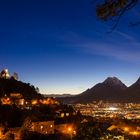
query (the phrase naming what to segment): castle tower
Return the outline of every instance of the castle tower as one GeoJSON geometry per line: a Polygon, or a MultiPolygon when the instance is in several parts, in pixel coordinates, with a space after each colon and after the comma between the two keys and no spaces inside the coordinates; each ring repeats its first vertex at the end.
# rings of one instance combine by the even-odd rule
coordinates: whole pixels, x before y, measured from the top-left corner
{"type": "Polygon", "coordinates": [[[5,70],[2,70],[0,74],[2,78],[7,79],[10,77],[9,72],[8,74],[8,69],[3,69],[5,70]]]}

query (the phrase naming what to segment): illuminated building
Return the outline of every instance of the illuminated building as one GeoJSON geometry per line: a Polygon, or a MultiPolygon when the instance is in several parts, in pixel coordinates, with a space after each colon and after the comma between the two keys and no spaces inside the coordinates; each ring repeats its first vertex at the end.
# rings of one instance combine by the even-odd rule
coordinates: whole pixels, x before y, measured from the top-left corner
{"type": "Polygon", "coordinates": [[[37,132],[43,134],[54,134],[54,121],[38,121],[36,122],[32,122],[31,131],[37,132]]]}
{"type": "Polygon", "coordinates": [[[10,93],[10,97],[12,98],[19,99],[23,97],[21,93],[10,93]]]}
{"type": "Polygon", "coordinates": [[[8,98],[6,94],[2,99],[1,97],[1,101],[2,105],[11,105],[12,103],[11,99],[9,97],[8,98]]]}
{"type": "Polygon", "coordinates": [[[20,99],[16,101],[16,104],[20,106],[26,105],[25,104],[25,99],[20,99]]]}
{"type": "Polygon", "coordinates": [[[64,113],[61,113],[60,117],[61,116],[62,119],[65,115],[64,113]]]}
{"type": "Polygon", "coordinates": [[[3,69],[5,70],[2,70],[0,74],[1,78],[8,79],[10,76],[8,72],[8,69],[3,69]]]}
{"type": "Polygon", "coordinates": [[[76,129],[74,125],[73,124],[69,124],[65,123],[63,124],[56,124],[55,126],[55,130],[59,133],[61,133],[71,135],[75,135],[76,133],[76,129]]]}
{"type": "Polygon", "coordinates": [[[36,99],[35,99],[31,101],[32,106],[33,105],[37,105],[38,104],[38,100],[36,99]]]}
{"type": "Polygon", "coordinates": [[[73,113],[62,111],[59,112],[59,117],[62,118],[66,117],[73,116],[73,113]]]}
{"type": "Polygon", "coordinates": [[[39,102],[44,105],[52,105],[56,104],[59,105],[59,102],[57,101],[53,98],[48,97],[46,98],[40,99],[39,102]]]}

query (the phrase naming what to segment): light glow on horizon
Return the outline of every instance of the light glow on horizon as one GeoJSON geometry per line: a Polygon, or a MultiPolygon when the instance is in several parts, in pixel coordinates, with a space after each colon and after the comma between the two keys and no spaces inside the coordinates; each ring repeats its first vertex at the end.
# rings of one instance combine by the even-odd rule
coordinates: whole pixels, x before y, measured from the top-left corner
{"type": "Polygon", "coordinates": [[[111,111],[115,111],[119,109],[115,107],[114,107],[109,107],[110,112],[111,111]]]}

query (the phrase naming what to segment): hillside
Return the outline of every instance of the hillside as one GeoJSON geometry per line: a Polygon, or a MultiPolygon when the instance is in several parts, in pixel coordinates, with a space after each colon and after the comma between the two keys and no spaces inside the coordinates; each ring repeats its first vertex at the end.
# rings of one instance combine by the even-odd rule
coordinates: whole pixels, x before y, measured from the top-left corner
{"type": "Polygon", "coordinates": [[[126,89],[124,93],[123,92],[124,97],[122,97],[126,99],[130,102],[140,102],[140,78],[138,78],[138,80],[136,82],[126,89]]]}
{"type": "Polygon", "coordinates": [[[5,94],[9,95],[11,93],[21,93],[25,99],[27,99],[38,98],[42,96],[43,95],[39,94],[37,88],[36,88],[32,85],[31,85],[28,83],[26,83],[12,79],[8,79],[0,78],[0,97],[4,96],[5,94]]]}

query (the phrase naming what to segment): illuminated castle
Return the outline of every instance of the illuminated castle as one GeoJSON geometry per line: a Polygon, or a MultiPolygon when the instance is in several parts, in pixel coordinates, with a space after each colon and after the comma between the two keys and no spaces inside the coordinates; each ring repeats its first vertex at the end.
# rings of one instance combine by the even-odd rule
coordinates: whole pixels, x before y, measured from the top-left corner
{"type": "Polygon", "coordinates": [[[0,78],[8,79],[12,78],[16,80],[18,80],[18,74],[14,72],[10,77],[10,75],[8,71],[8,69],[5,69],[1,71],[0,74],[0,78]]]}
{"type": "Polygon", "coordinates": [[[3,69],[5,70],[2,70],[0,74],[1,78],[8,79],[10,78],[10,76],[8,72],[8,69],[3,69]]]}

